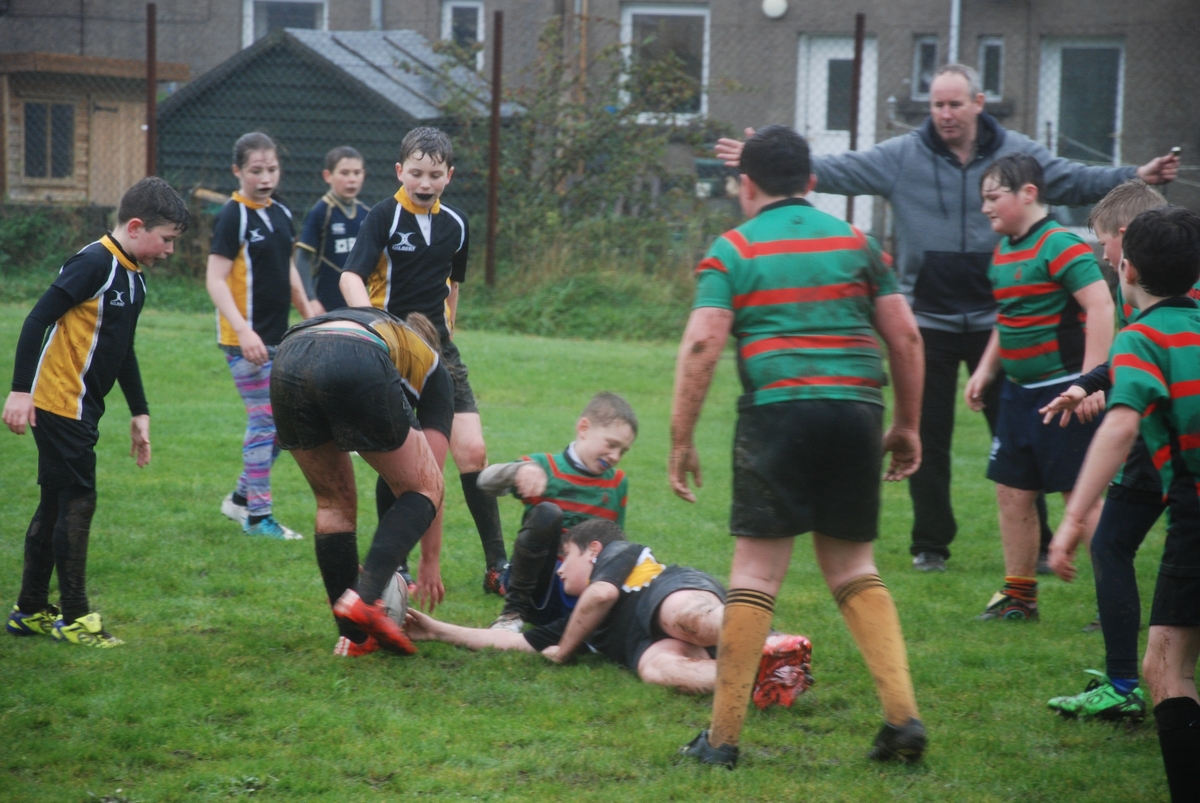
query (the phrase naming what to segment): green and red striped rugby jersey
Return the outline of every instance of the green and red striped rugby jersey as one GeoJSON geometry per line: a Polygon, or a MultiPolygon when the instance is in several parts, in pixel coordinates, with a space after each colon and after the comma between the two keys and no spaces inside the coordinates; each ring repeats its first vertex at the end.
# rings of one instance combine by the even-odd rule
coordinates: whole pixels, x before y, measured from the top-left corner
{"type": "Polygon", "coordinates": [[[1124,405],[1142,414],[1140,430],[1162,479],[1164,489],[1169,489],[1176,475],[1186,472],[1193,478],[1200,478],[1200,309],[1192,298],[1177,297],[1160,302],[1144,312],[1118,334],[1114,347],[1110,367],[1114,384],[1109,393],[1109,407],[1124,405]]]}
{"type": "Polygon", "coordinates": [[[1017,241],[1005,236],[997,246],[988,270],[998,308],[997,325],[1000,341],[1000,357],[1005,373],[1018,384],[1028,385],[1074,378],[1082,368],[1085,347],[1084,328],[1085,314],[1072,294],[1104,278],[1090,246],[1049,218],[1045,218],[1017,241]]]}
{"type": "Polygon", "coordinates": [[[628,482],[625,473],[613,467],[601,474],[596,475],[576,466],[565,451],[557,455],[540,453],[524,456],[522,460],[535,462],[547,473],[547,486],[542,495],[523,499],[526,514],[534,505],[544,502],[552,502],[562,509],[564,530],[591,518],[605,518],[624,528],[625,514],[628,498],[628,482]]]}
{"type": "MultiPolygon", "coordinates": [[[[1117,326],[1118,330],[1124,327],[1138,317],[1139,311],[1137,308],[1132,306],[1124,296],[1120,283],[1118,282],[1116,293],[1117,321],[1117,326]]],[[[1200,299],[1200,281],[1189,291],[1188,296],[1193,299],[1200,299]]]]}
{"type": "Polygon", "coordinates": [[[735,314],[733,331],[737,339],[739,372],[745,393],[738,406],[747,407],[800,399],[836,399],[884,404],[881,388],[886,382],[881,351],[872,326],[875,297],[899,292],[890,261],[874,242],[852,226],[795,198],[766,206],[756,216],[718,238],[697,267],[697,291],[694,308],[713,307],[731,310],[735,314]]]}

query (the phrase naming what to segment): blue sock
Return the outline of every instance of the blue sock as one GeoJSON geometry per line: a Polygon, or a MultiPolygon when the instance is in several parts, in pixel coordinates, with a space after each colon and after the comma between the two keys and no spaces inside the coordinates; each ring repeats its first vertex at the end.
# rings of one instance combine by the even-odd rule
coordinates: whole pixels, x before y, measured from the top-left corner
{"type": "Polygon", "coordinates": [[[1133,691],[1138,685],[1138,678],[1110,678],[1110,681],[1115,690],[1122,695],[1127,695],[1133,691]]]}

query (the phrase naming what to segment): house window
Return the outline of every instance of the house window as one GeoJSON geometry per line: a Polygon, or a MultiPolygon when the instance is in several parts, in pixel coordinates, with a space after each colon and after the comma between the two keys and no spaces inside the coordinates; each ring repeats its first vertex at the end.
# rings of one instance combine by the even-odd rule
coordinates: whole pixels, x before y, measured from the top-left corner
{"type": "Polygon", "coordinates": [[[704,6],[669,5],[627,5],[622,10],[621,39],[629,72],[625,83],[628,102],[646,115],[646,120],[660,120],[662,114],[696,116],[707,113],[706,88],[709,64],[709,9],[704,6]]]}
{"type": "Polygon", "coordinates": [[[482,70],[484,66],[484,55],[481,45],[485,40],[484,13],[484,3],[456,0],[447,0],[442,6],[441,39],[453,42],[465,52],[475,51],[475,69],[482,70]]]}
{"type": "Polygon", "coordinates": [[[74,105],[42,102],[25,102],[24,107],[24,176],[30,178],[70,178],[74,172],[74,105]]]}
{"type": "Polygon", "coordinates": [[[921,36],[914,43],[912,85],[912,98],[924,100],[929,98],[930,89],[938,64],[938,41],[936,36],[921,36]]]}
{"type": "Polygon", "coordinates": [[[988,37],[980,41],[978,70],[981,77],[983,91],[987,100],[1000,100],[1003,95],[1003,40],[998,37],[988,37]]]}
{"type": "Polygon", "coordinates": [[[272,32],[286,28],[321,30],[327,29],[327,0],[243,0],[243,46],[247,47],[272,32]]]}

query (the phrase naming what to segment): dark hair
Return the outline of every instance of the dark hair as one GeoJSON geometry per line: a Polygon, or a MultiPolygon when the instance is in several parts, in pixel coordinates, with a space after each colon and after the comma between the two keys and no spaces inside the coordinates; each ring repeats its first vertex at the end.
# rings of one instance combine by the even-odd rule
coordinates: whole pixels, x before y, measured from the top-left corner
{"type": "Polygon", "coordinates": [[[187,229],[189,222],[189,212],[186,204],[182,198],[164,179],[157,177],[146,177],[139,181],[123,194],[120,201],[117,217],[118,223],[125,223],[135,218],[140,219],[147,230],[167,223],[177,227],[181,232],[187,229]]]}
{"type": "Polygon", "coordinates": [[[417,312],[411,312],[405,317],[404,322],[406,326],[417,334],[431,349],[441,357],[442,353],[440,336],[435,326],[427,316],[417,312]]]}
{"type": "Polygon", "coordinates": [[[350,146],[340,146],[330,150],[324,157],[324,169],[332,172],[340,161],[344,159],[355,159],[364,162],[362,155],[358,150],[350,146]]]}
{"type": "Polygon", "coordinates": [[[625,534],[619,526],[611,521],[599,518],[590,518],[565,531],[562,536],[562,544],[564,548],[569,543],[575,544],[580,551],[586,550],[589,544],[594,541],[599,541],[604,547],[615,541],[622,541],[626,540],[625,534]]]}
{"type": "Polygon", "coordinates": [[[454,157],[452,144],[449,136],[437,128],[429,127],[418,127],[408,132],[402,141],[400,149],[399,160],[401,164],[416,152],[428,156],[436,162],[443,162],[448,168],[453,166],[454,157]]]}
{"type": "Polygon", "coordinates": [[[636,437],[638,433],[638,420],[632,408],[624,398],[617,394],[610,392],[600,392],[593,397],[581,413],[581,417],[587,418],[591,423],[603,426],[608,426],[618,423],[625,423],[629,425],[636,437]]]}
{"type": "Polygon", "coordinates": [[[802,194],[808,186],[811,165],[809,147],[804,138],[791,128],[783,125],[769,125],[759,130],[745,142],[738,168],[768,195],[789,197],[802,194]]]}
{"type": "Polygon", "coordinates": [[[1167,202],[1163,195],[1140,179],[1132,178],[1115,187],[1094,206],[1088,217],[1088,227],[1094,232],[1115,236],[1142,212],[1155,208],[1166,206],[1167,202]]]}
{"type": "Polygon", "coordinates": [[[1044,172],[1040,163],[1030,155],[1023,153],[1012,153],[999,158],[986,168],[980,178],[980,185],[982,189],[983,182],[990,178],[996,181],[999,186],[1015,192],[1028,183],[1035,187],[1039,202],[1044,194],[1044,172]]]}
{"type": "Polygon", "coordinates": [[[1182,207],[1168,206],[1146,211],[1138,215],[1127,227],[1122,244],[1124,258],[1137,269],[1139,276],[1138,284],[1148,293],[1157,297],[1185,296],[1200,279],[1200,215],[1182,207]]]}
{"type": "Polygon", "coordinates": [[[278,151],[276,144],[267,134],[260,132],[252,132],[243,135],[234,143],[233,154],[234,165],[239,168],[244,166],[249,152],[263,150],[278,151]]]}

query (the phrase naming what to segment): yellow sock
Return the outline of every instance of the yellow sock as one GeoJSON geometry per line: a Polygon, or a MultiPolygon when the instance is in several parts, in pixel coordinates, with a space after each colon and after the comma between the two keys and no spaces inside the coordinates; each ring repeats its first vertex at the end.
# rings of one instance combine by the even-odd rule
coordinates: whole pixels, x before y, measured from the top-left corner
{"type": "Polygon", "coordinates": [[[738,744],[753,686],[761,659],[763,645],[770,629],[773,613],[775,598],[765,593],[748,589],[731,589],[727,595],[718,646],[717,675],[713,705],[713,718],[708,741],[713,746],[738,744]]]}
{"type": "Polygon", "coordinates": [[[861,652],[874,681],[884,709],[885,720],[891,725],[902,726],[918,714],[907,658],[906,647],[894,601],[880,577],[872,574],[859,576],[845,583],[833,593],[845,621],[861,652]]]}

